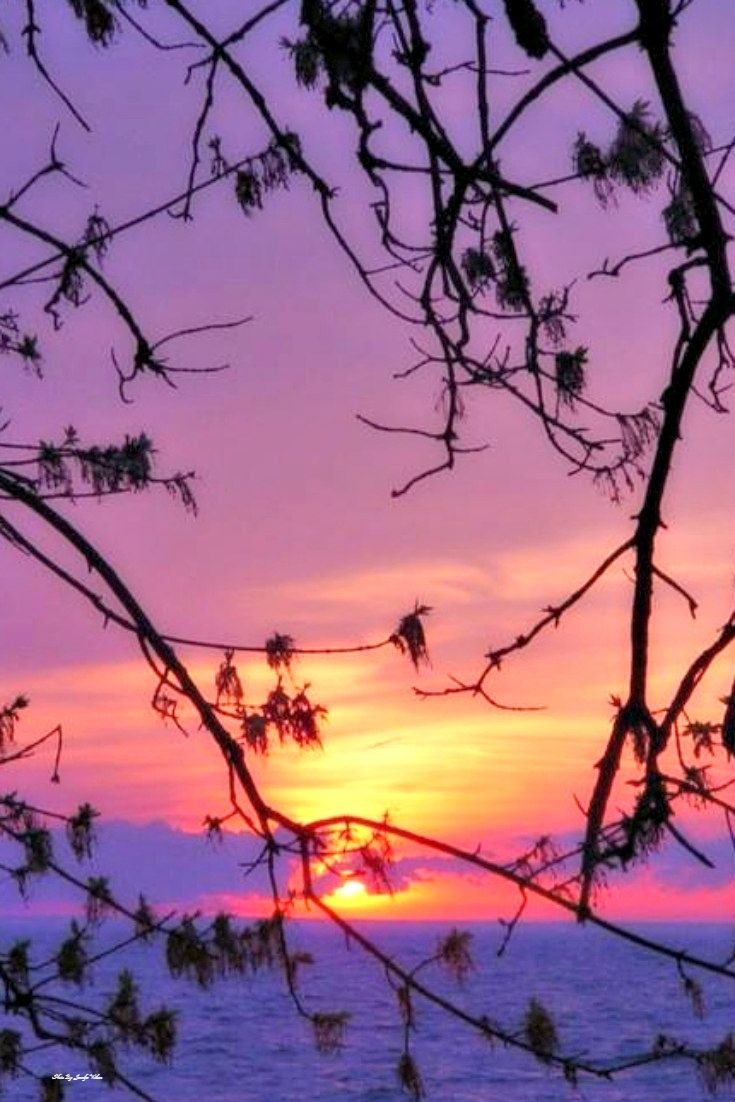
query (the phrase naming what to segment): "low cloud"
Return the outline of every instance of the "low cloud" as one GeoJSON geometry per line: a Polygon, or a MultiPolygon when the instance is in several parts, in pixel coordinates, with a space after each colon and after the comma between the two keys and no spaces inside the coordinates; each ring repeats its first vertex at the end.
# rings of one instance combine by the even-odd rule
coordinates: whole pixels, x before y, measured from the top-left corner
{"type": "MultiPolygon", "coordinates": [[[[223,834],[221,841],[208,841],[204,834],[187,833],[160,822],[138,825],[120,821],[101,824],[91,860],[78,862],[72,853],[61,829],[52,832],[55,860],[82,882],[93,876],[107,876],[114,895],[119,901],[134,910],[141,892],[156,907],[190,910],[208,899],[238,901],[237,910],[242,914],[249,897],[258,899],[270,894],[267,873],[263,868],[257,868],[246,876],[243,866],[257,857],[261,847],[260,839],[244,834],[223,834]]],[[[65,913],[83,901],[81,890],[54,875],[31,879],[28,905],[33,911],[65,913]]],[[[0,848],[4,865],[19,863],[19,849],[6,841],[0,848]]],[[[16,912],[24,907],[21,898],[5,891],[1,910],[16,912]]]]}

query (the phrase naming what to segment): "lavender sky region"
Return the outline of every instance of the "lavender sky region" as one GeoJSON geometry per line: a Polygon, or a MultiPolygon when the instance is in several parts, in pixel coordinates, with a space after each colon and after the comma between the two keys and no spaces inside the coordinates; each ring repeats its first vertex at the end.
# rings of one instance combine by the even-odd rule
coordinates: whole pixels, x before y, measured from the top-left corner
{"type": "MultiPolygon", "coordinates": [[[[307,646],[384,637],[416,600],[428,602],[432,667],[420,675],[424,688],[479,667],[483,653],[534,622],[540,608],[565,595],[628,531],[636,495],[615,506],[581,473],[573,477],[540,437],[535,423],[495,394],[467,403],[465,441],[489,447],[395,501],[389,492],[435,458],[428,442],[372,432],[356,420],[357,413],[398,424],[436,424],[437,380],[422,376],[399,382],[391,377],[411,363],[410,329],[371,300],[323,228],[309,185],[294,177],[288,191],[270,196],[263,211],[245,219],[225,183],[203,194],[190,224],[166,216],[116,241],[104,268],[154,332],[248,316],[242,328],[192,339],[175,348],[177,361],[194,367],[229,362],[223,374],[181,377],[176,390],[142,378],[120,403],[109,349],[127,350],[106,306],[94,298],[81,310],[65,312],[59,333],[39,311],[45,287],[28,286],[20,306],[37,324],[45,353],[43,380],[6,367],[3,414],[15,439],[53,439],[67,423],[101,441],[144,429],[156,441],[161,469],[197,470],[198,518],[160,494],[76,505],[70,515],[111,559],[161,626],[175,634],[259,643],[277,629],[307,646]]],[[[343,661],[303,660],[298,668],[330,710],[325,751],[299,758],[288,750],[257,767],[264,785],[295,812],[324,812],[344,804],[468,842],[508,848],[528,828],[571,830],[609,726],[609,696],[622,688],[630,581],[620,566],[561,628],[498,675],[497,696],[547,710],[508,717],[475,700],[423,702],[413,696],[414,672],[396,653],[343,661]],[[494,779],[493,800],[477,786],[478,771],[494,779]]],[[[133,645],[36,567],[9,551],[3,553],[2,681],[33,699],[27,723],[39,731],[61,720],[66,736],[62,789],[49,789],[47,762],[22,763],[10,780],[42,798],[93,799],[106,816],[140,825],[154,819],[194,832],[224,792],[220,764],[196,731],[186,740],[149,711],[150,687],[133,645]]],[[[16,48],[0,65],[4,195],[43,161],[57,122],[59,152],[87,188],[56,182],[29,199],[26,209],[59,234],[76,234],[96,200],[112,225],[183,188],[200,85],[181,86],[182,59],[147,54],[130,34],[110,51],[93,51],[57,4],[41,4],[47,61],[94,127],[90,136],[73,122],[16,48]]],[[[665,263],[654,258],[623,283],[585,278],[603,260],[660,237],[661,194],[622,198],[605,212],[581,183],[558,219],[540,211],[527,222],[531,273],[541,286],[578,277],[576,339],[590,347],[590,390],[634,406],[647,398],[652,372],[666,385],[666,349],[677,326],[674,308],[660,305],[665,263]]],[[[662,562],[701,599],[697,623],[674,593],[660,594],[666,617],[653,643],[662,695],[676,673],[676,662],[713,636],[733,591],[732,422],[700,407],[685,422],[687,458],[675,467],[662,562]]],[[[339,115],[317,124],[309,94],[297,88],[277,34],[295,33],[293,12],[255,37],[247,61],[326,174],[340,183],[339,218],[367,250],[378,248],[363,185],[347,169],[348,130],[339,115]]],[[[695,25],[682,20],[685,90],[716,140],[731,138],[735,25],[725,4],[702,0],[695,25]]],[[[604,141],[613,127],[604,111],[564,84],[508,153],[529,177],[569,171],[571,146],[580,127],[604,141]]],[[[261,149],[265,134],[225,80],[212,128],[242,154],[261,149]]],[[[566,50],[596,30],[626,25],[632,11],[597,1],[556,14],[566,50]]],[[[621,100],[654,99],[634,49],[594,68],[621,100]]],[[[22,245],[4,229],[3,274],[43,256],[38,244],[22,245]]],[[[246,691],[263,693],[267,676],[256,662],[243,663],[246,691]]],[[[425,218],[425,201],[417,189],[405,206],[408,230],[425,218]]],[[[465,127],[461,78],[447,93],[457,127],[465,127]]],[[[206,4],[212,26],[227,26],[230,4],[206,4]]],[[[437,9],[448,30],[442,49],[452,56],[451,4],[437,9]]],[[[498,65],[510,54],[508,35],[497,21],[498,65]]],[[[497,84],[498,108],[514,99],[513,81],[497,84]]],[[[714,704],[727,687],[714,679],[704,702],[714,704]]],[[[206,660],[197,654],[193,666],[209,678],[206,660]]]]}

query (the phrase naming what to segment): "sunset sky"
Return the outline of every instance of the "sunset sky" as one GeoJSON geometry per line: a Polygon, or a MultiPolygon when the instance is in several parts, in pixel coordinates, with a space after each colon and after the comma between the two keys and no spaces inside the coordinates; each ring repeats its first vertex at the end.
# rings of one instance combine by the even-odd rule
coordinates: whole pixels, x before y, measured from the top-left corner
{"type": "MultiPolygon", "coordinates": [[[[199,516],[192,518],[163,492],[65,508],[65,513],[107,554],[161,629],[171,634],[257,645],[278,629],[308,648],[384,639],[417,600],[433,607],[426,624],[432,665],[418,673],[393,648],[353,656],[299,658],[294,673],[329,710],[323,751],[276,750],[253,767],[270,803],[303,820],[347,811],[380,818],[506,859],[543,833],[574,838],[610,725],[610,695],[625,692],[632,561],[621,559],[585,602],[496,674],[490,689],[501,702],[541,710],[505,713],[469,697],[420,701],[412,687],[445,688],[449,677],[477,674],[487,648],[507,643],[573,590],[629,532],[635,494],[615,507],[582,474],[572,478],[529,418],[494,392],[474,397],[467,410],[466,441],[490,447],[396,500],[389,492],[438,457],[424,440],[375,434],[356,421],[357,413],[394,424],[435,425],[436,379],[393,380],[411,361],[410,330],[370,299],[325,231],[310,189],[298,180],[246,220],[226,186],[209,189],[188,225],[166,217],[115,242],[105,267],[153,333],[248,315],[243,328],[178,344],[175,361],[190,366],[230,361],[227,374],[181,377],[177,391],[145,378],[132,389],[133,405],[120,403],[108,350],[127,341],[99,300],[66,314],[58,335],[38,308],[45,288],[28,288],[17,301],[46,350],[43,381],[7,362],[3,415],[14,440],[54,439],[71,422],[87,440],[103,441],[145,429],[157,443],[160,471],[196,469],[199,516]]],[[[150,674],[134,645],[37,566],[3,546],[0,672],[5,700],[22,691],[33,703],[18,736],[30,740],[60,721],[65,737],[61,787],[51,786],[49,756],[6,768],[3,782],[47,806],[69,809],[90,798],[109,824],[111,863],[133,893],[128,864],[177,905],[228,906],[242,914],[264,908],[265,884],[244,883],[237,866],[253,848],[249,838],[229,839],[220,852],[200,838],[203,816],[227,813],[226,773],[214,745],[193,727],[188,738],[152,714],[150,674]]],[[[54,182],[29,199],[24,209],[59,234],[77,234],[96,199],[113,225],[173,195],[184,183],[200,85],[181,89],[182,58],[152,54],[129,34],[110,52],[93,51],[72,23],[48,6],[47,55],[95,129],[87,136],[65,114],[17,49],[1,63],[5,194],[41,164],[60,116],[59,150],[90,191],[54,182]]],[[[654,260],[619,283],[583,280],[606,257],[658,243],[661,196],[628,198],[602,213],[589,189],[573,185],[559,221],[535,213],[529,221],[531,277],[557,286],[578,275],[576,340],[589,346],[591,391],[636,408],[663,390],[675,311],[662,305],[666,267],[654,260]]],[[[658,590],[652,685],[662,704],[687,661],[713,637],[734,606],[733,422],[699,407],[690,415],[665,514],[660,563],[700,600],[696,622],[676,594],[658,590]]],[[[406,847],[400,849],[394,900],[350,889],[338,899],[345,912],[369,917],[494,918],[515,907],[515,898],[488,880],[406,847]]],[[[670,852],[611,893],[603,905],[616,916],[732,918],[732,855],[715,822],[692,829],[717,857],[718,871],[709,881],[670,852]]],[[[684,31],[686,90],[717,143],[733,136],[735,21],[716,0],[704,0],[695,31],[684,31]]],[[[543,141],[542,177],[569,172],[569,150],[579,128],[610,135],[605,113],[565,88],[532,118],[516,160],[532,182],[543,141]]],[[[313,123],[316,101],[298,90],[272,30],[252,64],[280,94],[280,113],[305,135],[319,163],[339,177],[345,124],[333,118],[325,137],[313,123]]],[[[559,16],[560,38],[568,50],[589,38],[595,20],[628,26],[624,4],[611,16],[592,3],[559,16]]],[[[639,59],[631,51],[595,68],[625,102],[655,95],[640,83],[639,59]]],[[[224,79],[215,131],[241,129],[246,152],[262,147],[262,133],[224,79]]],[[[726,660],[706,680],[697,708],[716,719],[733,674],[726,660]]],[[[263,661],[248,655],[239,663],[248,702],[261,703],[273,680],[263,661]]],[[[46,253],[3,230],[3,275],[46,253]]],[[[183,649],[193,673],[211,693],[218,653],[183,649]]],[[[341,212],[357,238],[368,237],[366,217],[348,186],[341,212]]],[[[226,4],[215,3],[211,21],[227,26],[226,4]]],[[[2,885],[0,907],[16,907],[2,885]]]]}

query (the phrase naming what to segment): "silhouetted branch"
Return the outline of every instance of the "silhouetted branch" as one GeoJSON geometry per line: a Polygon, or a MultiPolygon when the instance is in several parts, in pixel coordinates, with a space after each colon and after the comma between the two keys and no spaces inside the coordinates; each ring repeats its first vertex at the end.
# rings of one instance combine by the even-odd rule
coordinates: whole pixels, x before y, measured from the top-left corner
{"type": "Polygon", "coordinates": [[[25,0],[26,19],[27,21],[22,33],[26,40],[27,53],[42,78],[64,105],[74,118],[85,131],[90,132],[91,128],[86,120],[71,100],[51,76],[40,56],[37,43],[37,37],[41,30],[36,20],[36,13],[35,0],[25,0]]]}

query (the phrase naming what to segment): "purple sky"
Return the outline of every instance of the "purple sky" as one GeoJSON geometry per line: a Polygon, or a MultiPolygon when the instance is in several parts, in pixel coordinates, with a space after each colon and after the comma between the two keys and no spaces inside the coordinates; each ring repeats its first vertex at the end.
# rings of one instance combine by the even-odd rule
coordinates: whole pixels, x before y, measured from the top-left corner
{"type": "MultiPolygon", "coordinates": [[[[469,403],[466,439],[491,447],[395,502],[389,491],[437,457],[423,441],[374,434],[356,422],[357,411],[396,424],[435,425],[436,380],[392,381],[411,361],[409,330],[372,302],[322,226],[310,188],[298,180],[251,219],[242,217],[226,184],[204,196],[190,226],[166,217],[115,242],[105,269],[156,337],[183,325],[253,315],[245,328],[176,345],[176,362],[195,366],[229,360],[233,369],[219,377],[182,377],[178,392],[147,379],[132,388],[133,405],[118,402],[109,347],[124,356],[128,341],[98,299],[66,317],[56,336],[36,311],[45,289],[28,289],[19,301],[47,351],[43,381],[6,366],[5,414],[14,439],[49,438],[71,421],[86,438],[102,441],[145,428],[157,442],[162,470],[197,468],[200,515],[195,521],[161,494],[77,507],[69,513],[123,573],[159,625],[170,632],[259,643],[277,628],[306,645],[384,637],[417,598],[435,607],[430,623],[434,665],[422,683],[444,684],[445,674],[473,672],[489,644],[499,644],[533,622],[542,606],[565,595],[628,531],[635,497],[616,508],[582,476],[571,479],[529,418],[494,394],[469,403]]],[[[263,778],[286,803],[299,808],[345,797],[463,839],[516,837],[526,826],[569,828],[579,822],[571,791],[582,795],[607,732],[610,692],[621,691],[629,584],[620,569],[563,629],[503,672],[497,695],[512,702],[552,705],[551,712],[509,721],[476,702],[421,704],[411,696],[412,673],[397,657],[302,665],[332,713],[326,754],[300,762],[287,754],[263,767],[263,778]],[[476,789],[477,768],[500,780],[492,808],[476,789]],[[422,786],[423,800],[405,791],[422,786]]],[[[48,791],[46,762],[16,770],[13,785],[30,778],[43,799],[93,797],[107,814],[137,821],[165,819],[193,830],[211,807],[222,773],[201,740],[164,730],[148,708],[150,689],[133,647],[32,564],[5,552],[0,670],[9,693],[28,690],[34,702],[28,734],[61,719],[68,739],[62,793],[48,791]]],[[[90,190],[58,182],[41,189],[23,208],[59,233],[78,233],[96,200],[112,224],[172,195],[183,184],[200,86],[181,89],[182,58],[149,53],[129,34],[109,53],[86,47],[73,21],[42,3],[47,60],[95,128],[90,138],[66,116],[17,50],[1,64],[5,193],[38,165],[61,116],[60,151],[90,190]]],[[[673,662],[710,638],[729,610],[732,582],[732,422],[698,408],[686,422],[689,464],[677,463],[662,559],[702,596],[701,623],[690,626],[684,606],[666,594],[667,619],[654,641],[662,687],[675,672],[673,662]]],[[[575,339],[590,346],[590,392],[635,407],[661,393],[667,370],[662,353],[677,323],[672,309],[660,309],[664,267],[654,260],[621,283],[579,280],[575,339]]],[[[562,216],[534,215],[522,224],[534,281],[553,287],[660,235],[661,194],[600,212],[588,188],[567,192],[562,216]]],[[[271,30],[246,54],[250,70],[271,89],[317,163],[344,185],[337,210],[356,239],[374,248],[363,186],[344,171],[347,127],[338,115],[314,125],[315,100],[297,89],[271,30]]],[[[685,87],[716,141],[731,137],[735,25],[724,4],[702,0],[696,26],[683,28],[685,87]]],[[[569,149],[580,127],[604,143],[614,127],[603,111],[566,86],[538,111],[507,158],[528,181],[569,171],[569,149]]],[[[262,148],[265,137],[238,93],[223,80],[215,124],[234,156],[262,148]]],[[[568,5],[558,24],[565,49],[630,21],[633,5],[568,5]]],[[[595,68],[621,102],[650,97],[634,50],[595,68]]],[[[44,254],[4,232],[6,270],[44,254]]],[[[461,81],[448,96],[458,130],[468,125],[461,81]]],[[[418,226],[426,210],[420,197],[408,195],[406,225],[418,226]]],[[[245,664],[247,683],[264,692],[264,672],[245,664]]],[[[515,84],[497,86],[498,109],[515,98],[515,84]]],[[[509,55],[506,31],[497,23],[498,64],[509,55]]],[[[228,4],[212,3],[206,13],[228,26],[228,4]]],[[[709,707],[724,690],[721,677],[705,697],[709,707]]],[[[447,21],[446,57],[454,46],[447,21]]]]}

